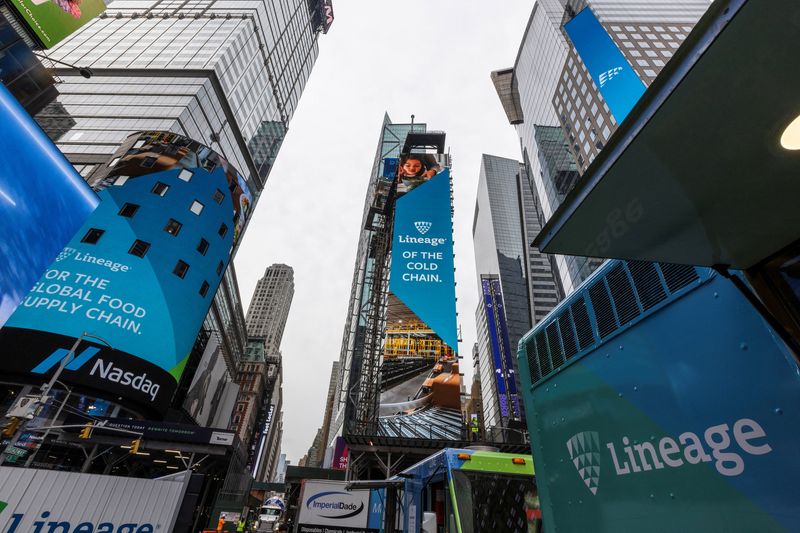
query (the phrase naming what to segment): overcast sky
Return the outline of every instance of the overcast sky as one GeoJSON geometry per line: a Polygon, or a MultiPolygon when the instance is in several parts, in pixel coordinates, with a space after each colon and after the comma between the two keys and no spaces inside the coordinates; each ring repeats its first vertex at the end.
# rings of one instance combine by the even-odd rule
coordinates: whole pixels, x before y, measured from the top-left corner
{"type": "Polygon", "coordinates": [[[323,418],[331,364],[339,358],[364,201],[384,112],[395,122],[409,122],[411,114],[432,129],[445,131],[452,156],[455,194],[455,248],[459,324],[462,329],[465,379],[472,380],[471,348],[476,339],[474,311],[479,299],[471,234],[481,153],[520,159],[519,142],[513,127],[508,124],[489,77],[490,71],[512,66],[533,4],[531,0],[504,0],[497,2],[473,0],[334,0],[335,21],[329,33],[319,37],[319,56],[275,164],[236,257],[235,262],[245,313],[258,279],[271,263],[284,263],[294,267],[296,290],[282,344],[284,379],[283,451],[294,464],[306,453],[323,418]]]}

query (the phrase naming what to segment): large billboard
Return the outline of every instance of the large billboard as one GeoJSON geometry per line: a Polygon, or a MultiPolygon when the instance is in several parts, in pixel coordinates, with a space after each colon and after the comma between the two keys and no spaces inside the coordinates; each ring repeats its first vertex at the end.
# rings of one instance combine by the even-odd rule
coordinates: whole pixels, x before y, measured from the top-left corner
{"type": "Polygon", "coordinates": [[[0,333],[0,371],[26,375],[51,375],[82,331],[103,339],[103,343],[89,337],[82,342],[60,379],[127,400],[141,410],[164,412],[181,376],[197,335],[249,214],[252,198],[244,178],[218,153],[186,137],[164,132],[145,132],[131,136],[94,183],[102,202],[23,300],[0,333]]]}
{"type": "Polygon", "coordinates": [[[19,18],[25,23],[40,42],[44,48],[51,48],[105,10],[106,6],[104,0],[8,0],[15,9],[19,18]]]}
{"type": "Polygon", "coordinates": [[[0,83],[0,153],[4,154],[0,172],[0,327],[1,329],[18,304],[99,203],[98,198],[72,166],[4,86],[0,83]]]}
{"type": "Polygon", "coordinates": [[[621,123],[642,95],[646,88],[622,53],[588,6],[564,26],[569,37],[617,122],[621,123]]]}
{"type": "Polygon", "coordinates": [[[464,425],[461,410],[461,379],[457,357],[457,337],[451,207],[451,179],[446,156],[439,154],[402,154],[398,161],[387,161],[383,167],[397,169],[395,182],[397,198],[394,214],[389,290],[381,380],[379,432],[387,436],[411,436],[415,438],[449,440],[463,438],[464,425]]]}
{"type": "Polygon", "coordinates": [[[224,402],[224,396],[225,388],[232,380],[227,368],[222,349],[215,335],[212,335],[206,345],[203,354],[188,391],[183,405],[185,410],[199,426],[211,426],[224,402]]]}
{"type": "Polygon", "coordinates": [[[501,416],[516,419],[522,419],[521,403],[517,388],[513,359],[515,351],[510,342],[505,311],[501,281],[496,278],[482,278],[482,288],[489,335],[490,347],[496,380],[501,416]]]}

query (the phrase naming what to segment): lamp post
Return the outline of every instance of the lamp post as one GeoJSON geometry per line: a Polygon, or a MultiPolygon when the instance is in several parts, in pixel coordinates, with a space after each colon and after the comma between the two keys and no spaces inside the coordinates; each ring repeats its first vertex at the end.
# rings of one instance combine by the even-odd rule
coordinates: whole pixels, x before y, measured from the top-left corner
{"type": "MultiPolygon", "coordinates": [[[[79,337],[77,338],[68,352],[60,362],[58,367],[49,381],[49,382],[42,385],[40,397],[35,403],[39,405],[44,405],[48,399],[47,395],[59,378],[64,369],[73,358],[81,343],[84,339],[89,338],[102,343],[114,350],[113,346],[105,340],[98,336],[83,331],[79,337]]],[[[7,448],[13,448],[18,441],[21,435],[25,432],[29,419],[25,419],[12,438],[7,448]]],[[[59,415],[64,404],[71,394],[71,390],[65,386],[69,393],[57,411],[56,417],[59,415]]],[[[0,466],[6,461],[8,454],[4,453],[0,456],[0,466]]],[[[25,463],[25,467],[29,466],[32,461],[33,453],[25,463]]]]}

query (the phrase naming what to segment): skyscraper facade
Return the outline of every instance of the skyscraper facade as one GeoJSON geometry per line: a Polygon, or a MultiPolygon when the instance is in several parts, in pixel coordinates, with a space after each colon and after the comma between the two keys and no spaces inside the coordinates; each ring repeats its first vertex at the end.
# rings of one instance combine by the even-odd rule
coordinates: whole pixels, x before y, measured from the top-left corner
{"type": "MultiPolygon", "coordinates": [[[[188,2],[169,0],[121,1],[109,2],[108,10],[47,52],[56,61],[60,96],[34,117],[81,174],[90,181],[132,131],[159,130],[182,134],[217,151],[240,170],[252,195],[252,204],[241,208],[251,210],[257,202],[318,54],[317,36],[327,31],[332,21],[331,0],[247,0],[241,1],[203,0],[188,2]]],[[[226,377],[233,378],[239,371],[238,363],[244,356],[247,338],[235,272],[227,268],[202,327],[219,343],[219,350],[227,367],[226,377]]],[[[187,362],[186,382],[179,390],[189,389],[192,368],[212,368],[201,345],[187,362]]],[[[236,386],[231,386],[224,396],[236,396],[236,386]]],[[[205,352],[214,356],[216,347],[205,352]]]]}
{"type": "Polygon", "coordinates": [[[476,311],[477,339],[477,363],[481,386],[482,421],[489,432],[493,427],[508,427],[510,420],[522,420],[524,415],[519,402],[516,356],[516,346],[520,338],[559,301],[559,292],[548,259],[532,254],[526,239],[531,230],[527,225],[537,223],[535,197],[525,173],[524,165],[515,160],[484,154],[482,158],[473,225],[473,242],[475,251],[477,280],[481,298],[476,311]]]}
{"type": "MultiPolygon", "coordinates": [[[[515,126],[521,142],[523,163],[539,202],[539,216],[541,225],[552,215],[618,126],[618,121],[567,32],[565,25],[584,9],[589,8],[622,56],[645,87],[653,80],[710,4],[703,0],[538,0],[534,6],[513,67],[493,72],[492,78],[509,122],[515,126]]],[[[564,293],[569,293],[603,261],[591,258],[555,256],[553,261],[564,293]]]]}
{"type": "Polygon", "coordinates": [[[286,324],[294,292],[294,275],[292,267],[282,264],[274,264],[267,268],[264,275],[257,283],[246,317],[248,335],[252,337],[261,337],[265,340],[267,353],[272,354],[278,353],[286,324]]]}

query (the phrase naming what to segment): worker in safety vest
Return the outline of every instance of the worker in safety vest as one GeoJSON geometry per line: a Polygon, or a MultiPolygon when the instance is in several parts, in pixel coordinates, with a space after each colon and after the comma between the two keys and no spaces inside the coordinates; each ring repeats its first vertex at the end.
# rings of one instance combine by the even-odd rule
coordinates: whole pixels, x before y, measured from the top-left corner
{"type": "Polygon", "coordinates": [[[217,532],[220,533],[223,531],[225,522],[225,515],[221,514],[218,521],[217,528],[217,532]]]}
{"type": "Polygon", "coordinates": [[[238,522],[236,530],[238,532],[244,532],[245,526],[245,521],[242,519],[241,518],[238,522]]]}
{"type": "Polygon", "coordinates": [[[472,440],[477,442],[479,435],[479,427],[477,418],[472,418],[471,423],[472,440]]]}

